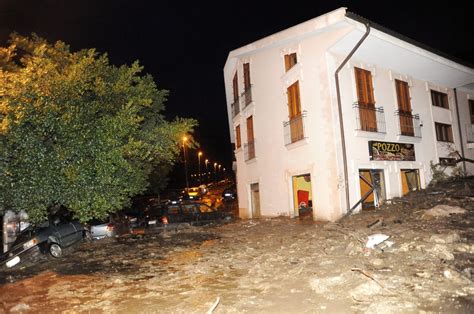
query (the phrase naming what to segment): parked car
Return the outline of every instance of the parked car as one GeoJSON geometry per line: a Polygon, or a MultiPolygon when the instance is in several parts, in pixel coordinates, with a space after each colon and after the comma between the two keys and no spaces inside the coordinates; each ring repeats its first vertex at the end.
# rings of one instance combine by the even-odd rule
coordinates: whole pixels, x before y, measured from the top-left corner
{"type": "Polygon", "coordinates": [[[222,197],[224,201],[232,201],[236,199],[236,195],[237,195],[235,186],[234,185],[230,187],[223,190],[222,197]]]}
{"type": "Polygon", "coordinates": [[[18,264],[24,260],[39,252],[44,254],[48,253],[57,259],[63,255],[63,248],[67,247],[83,239],[85,235],[85,230],[83,225],[77,221],[72,220],[72,214],[62,210],[53,216],[48,221],[36,226],[30,225],[21,232],[13,244],[10,250],[3,254],[0,258],[0,263],[10,268],[18,264]]]}
{"type": "Polygon", "coordinates": [[[193,188],[188,188],[182,191],[182,200],[200,200],[201,198],[201,189],[198,187],[191,187],[193,188]]]}
{"type": "Polygon", "coordinates": [[[158,213],[148,223],[148,227],[159,230],[164,229],[177,229],[184,225],[199,226],[219,222],[226,219],[232,219],[231,215],[215,208],[209,206],[203,202],[189,201],[184,201],[180,203],[168,205],[162,209],[162,212],[158,213]]]}
{"type": "Polygon", "coordinates": [[[90,234],[93,239],[100,239],[108,237],[113,237],[120,236],[126,234],[130,232],[130,223],[127,216],[124,216],[120,214],[112,214],[107,218],[102,220],[96,219],[89,222],[90,228],[90,234]]]}

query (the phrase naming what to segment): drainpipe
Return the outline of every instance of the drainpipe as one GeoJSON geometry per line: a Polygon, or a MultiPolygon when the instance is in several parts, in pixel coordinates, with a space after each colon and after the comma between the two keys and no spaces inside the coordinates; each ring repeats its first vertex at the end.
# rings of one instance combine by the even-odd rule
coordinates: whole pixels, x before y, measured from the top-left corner
{"type": "Polygon", "coordinates": [[[366,26],[366,31],[363,36],[335,71],[335,79],[337,98],[338,108],[338,112],[340,128],[343,160],[344,174],[345,193],[347,213],[343,216],[345,216],[350,214],[355,209],[350,207],[350,203],[349,184],[348,179],[347,158],[346,151],[344,130],[341,101],[340,88],[338,74],[345,65],[356,51],[362,43],[368,36],[370,32],[370,25],[368,22],[364,25],[366,26]]]}
{"type": "MultiPolygon", "coordinates": [[[[465,158],[464,147],[463,139],[462,134],[462,128],[460,123],[460,119],[457,94],[457,90],[458,89],[454,88],[454,95],[456,110],[457,116],[457,120],[459,132],[460,139],[461,149],[462,158],[465,158]]],[[[467,162],[463,161],[463,169],[465,175],[466,173],[466,163],[467,162]]]]}

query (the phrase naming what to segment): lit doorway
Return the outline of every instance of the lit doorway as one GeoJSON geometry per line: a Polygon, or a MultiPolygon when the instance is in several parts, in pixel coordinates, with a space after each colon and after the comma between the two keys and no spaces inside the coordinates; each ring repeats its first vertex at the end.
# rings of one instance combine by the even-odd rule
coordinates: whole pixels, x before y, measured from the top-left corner
{"type": "Polygon", "coordinates": [[[402,196],[405,195],[411,191],[413,191],[420,190],[421,186],[420,185],[419,170],[417,169],[401,169],[402,192],[402,196]]]}
{"type": "Polygon", "coordinates": [[[251,195],[251,202],[252,218],[260,218],[261,216],[260,205],[259,188],[259,184],[255,183],[250,185],[251,195]]]}
{"type": "Polygon", "coordinates": [[[313,204],[311,178],[310,174],[304,174],[292,177],[293,193],[295,216],[311,216],[312,218],[313,204]]]}
{"type": "Polygon", "coordinates": [[[362,168],[359,172],[360,189],[362,201],[362,209],[370,210],[380,206],[385,201],[386,197],[385,187],[384,174],[383,170],[375,169],[366,170],[362,168]]]}

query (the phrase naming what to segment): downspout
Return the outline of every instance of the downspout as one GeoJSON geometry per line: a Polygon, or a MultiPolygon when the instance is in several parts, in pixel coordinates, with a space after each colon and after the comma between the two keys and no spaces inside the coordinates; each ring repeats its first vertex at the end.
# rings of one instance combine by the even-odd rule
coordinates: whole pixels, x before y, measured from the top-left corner
{"type": "MultiPolygon", "coordinates": [[[[462,134],[462,128],[460,123],[460,119],[457,94],[457,90],[458,89],[454,88],[454,95],[456,110],[457,116],[457,120],[461,145],[461,150],[462,158],[465,158],[464,147],[463,139],[462,134]]],[[[463,170],[465,175],[467,172],[466,166],[466,162],[464,160],[463,163],[463,170]]]]}
{"type": "Polygon", "coordinates": [[[366,32],[335,71],[335,80],[337,97],[339,121],[341,137],[342,152],[343,162],[344,178],[345,194],[347,212],[344,216],[350,215],[354,209],[350,207],[350,198],[348,177],[347,160],[345,140],[343,118],[341,101],[340,88],[338,74],[345,65],[360,46],[363,42],[368,36],[370,32],[370,26],[369,21],[365,23],[366,28],[366,32]]]}

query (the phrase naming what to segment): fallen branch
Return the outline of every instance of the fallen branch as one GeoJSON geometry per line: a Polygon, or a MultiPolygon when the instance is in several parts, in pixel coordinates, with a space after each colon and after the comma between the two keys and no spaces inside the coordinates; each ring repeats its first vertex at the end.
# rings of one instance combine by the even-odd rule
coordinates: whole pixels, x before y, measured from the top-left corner
{"type": "Polygon", "coordinates": [[[212,314],[214,310],[215,310],[218,305],[220,301],[220,297],[217,297],[216,301],[215,301],[207,312],[207,314],[212,314]]]}
{"type": "Polygon", "coordinates": [[[358,268],[352,268],[351,271],[355,271],[359,272],[365,276],[371,279],[378,284],[381,288],[385,289],[385,286],[376,279],[375,279],[373,275],[366,271],[362,269],[358,268]]]}

